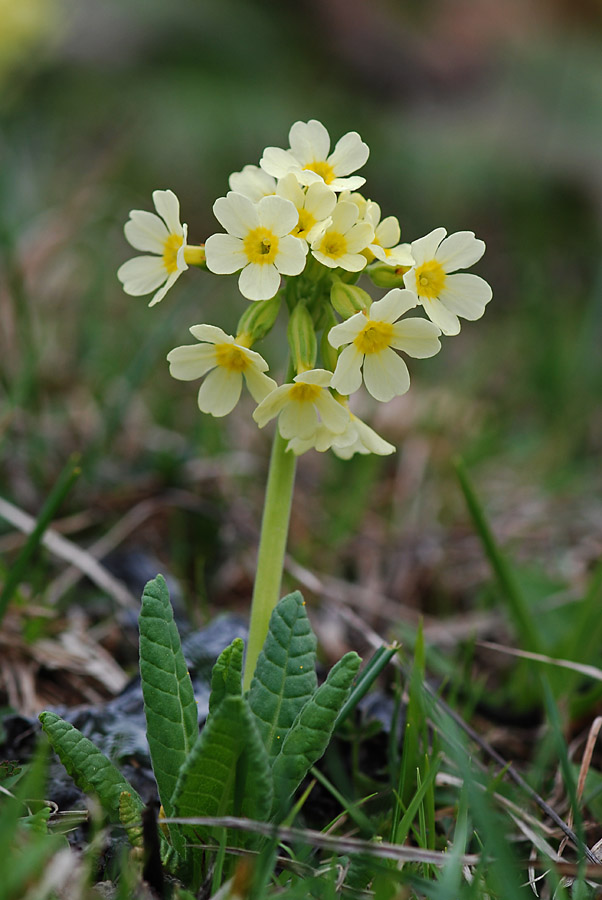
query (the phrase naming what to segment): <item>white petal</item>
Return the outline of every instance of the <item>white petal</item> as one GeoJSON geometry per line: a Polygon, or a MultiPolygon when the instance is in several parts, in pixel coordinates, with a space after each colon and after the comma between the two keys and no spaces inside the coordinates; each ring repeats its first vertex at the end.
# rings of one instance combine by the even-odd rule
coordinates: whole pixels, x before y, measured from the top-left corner
{"type": "Polygon", "coordinates": [[[428,320],[421,318],[409,318],[395,324],[393,338],[389,346],[402,351],[415,358],[428,358],[434,356],[440,349],[440,343],[438,337],[440,333],[438,327],[428,320]]]}
{"type": "Polygon", "coordinates": [[[445,306],[440,300],[435,298],[431,300],[426,299],[421,301],[425,311],[433,323],[439,327],[443,334],[448,335],[455,335],[459,333],[461,328],[459,320],[456,315],[445,306]]]}
{"type": "Polygon", "coordinates": [[[372,303],[369,309],[369,318],[374,321],[386,322],[392,324],[410,309],[414,308],[417,302],[416,297],[411,291],[395,288],[387,293],[384,297],[379,300],[372,303]]]}
{"type": "Polygon", "coordinates": [[[280,276],[277,270],[273,264],[269,264],[249,263],[241,272],[238,283],[240,291],[245,298],[252,300],[264,300],[272,298],[277,292],[280,286],[280,276]]]}
{"type": "Polygon", "coordinates": [[[162,300],[167,293],[171,288],[175,282],[181,275],[181,271],[177,271],[170,274],[166,282],[154,295],[148,305],[151,307],[155,305],[162,300]]]}
{"type": "Polygon", "coordinates": [[[243,243],[241,239],[228,234],[214,234],[209,237],[205,244],[206,261],[208,269],[215,274],[231,274],[243,268],[248,262],[247,256],[243,249],[243,243]]]}
{"type": "Polygon", "coordinates": [[[336,401],[332,395],[326,391],[322,391],[315,404],[320,414],[324,426],[330,431],[336,434],[344,432],[349,422],[349,412],[343,405],[336,401]]]}
{"type": "Polygon", "coordinates": [[[284,177],[291,171],[299,168],[299,163],[289,151],[274,147],[269,147],[264,150],[263,156],[260,161],[260,165],[263,170],[270,175],[278,179],[284,177]]]}
{"type": "Polygon", "coordinates": [[[288,442],[286,450],[291,452],[296,456],[301,455],[314,447],[314,442],[313,438],[307,439],[303,439],[296,437],[288,442]]]}
{"type": "Polygon", "coordinates": [[[391,248],[399,242],[401,234],[400,226],[397,218],[393,216],[389,216],[377,225],[375,231],[375,238],[383,248],[391,248]]]}
{"type": "Polygon", "coordinates": [[[138,256],[127,261],[120,266],[117,273],[118,278],[122,283],[124,291],[133,296],[140,296],[151,292],[167,280],[168,274],[161,258],[156,256],[138,256]]]}
{"type": "Polygon", "coordinates": [[[438,246],[444,238],[447,232],[445,228],[441,227],[434,230],[425,236],[412,242],[411,245],[411,251],[417,266],[428,260],[434,259],[438,246]]]}
{"type": "Polygon", "coordinates": [[[298,375],[293,379],[295,382],[299,382],[318,385],[324,387],[330,386],[332,376],[332,372],[328,370],[319,368],[315,369],[312,369],[298,375]]]}
{"type": "Polygon", "coordinates": [[[308,187],[304,205],[305,209],[318,221],[327,218],[332,212],[337,202],[336,195],[328,186],[321,182],[317,182],[308,187]]]}
{"type": "Polygon", "coordinates": [[[367,265],[367,258],[360,254],[350,254],[348,253],[334,261],[334,267],[339,267],[344,269],[347,271],[355,272],[360,271],[367,265]]]}
{"type": "Polygon", "coordinates": [[[442,266],[445,272],[449,272],[470,267],[482,257],[485,251],[485,242],[475,238],[474,232],[464,231],[455,233],[443,240],[436,253],[436,259],[442,266]]]}
{"type": "Polygon", "coordinates": [[[282,197],[273,195],[275,196],[266,196],[259,201],[256,207],[258,219],[260,225],[273,231],[277,236],[281,237],[290,233],[297,223],[299,218],[299,214],[295,205],[290,201],[282,197]]]}
{"type": "Polygon", "coordinates": [[[380,253],[377,254],[373,244],[371,248],[377,257],[393,266],[414,266],[415,260],[411,252],[410,244],[406,243],[402,243],[390,248],[379,247],[380,253]]]}
{"type": "Polygon", "coordinates": [[[366,356],[363,371],[366,388],[375,399],[384,402],[391,400],[394,396],[404,394],[409,389],[410,383],[409,373],[406,365],[402,358],[392,349],[388,348],[379,353],[374,353],[366,356]]]}
{"type": "Polygon", "coordinates": [[[306,242],[289,234],[279,239],[278,252],[273,263],[281,274],[293,276],[301,273],[305,267],[306,257],[309,248],[306,242]]]}
{"type": "Polygon", "coordinates": [[[478,276],[468,273],[451,274],[447,277],[445,288],[441,291],[439,299],[452,312],[469,320],[476,320],[482,316],[486,305],[492,297],[492,289],[486,281],[478,276]]]}
{"type": "Polygon", "coordinates": [[[178,198],[172,190],[155,190],[152,195],[154,204],[157,211],[166,223],[168,229],[171,234],[182,235],[182,226],[180,222],[180,206],[178,198]]]}
{"type": "Polygon", "coordinates": [[[317,413],[312,403],[306,402],[291,401],[284,408],[279,416],[278,425],[281,436],[285,439],[290,439],[297,436],[306,439],[312,436],[316,429],[318,424],[318,420],[317,413]]]}
{"type": "Polygon", "coordinates": [[[290,173],[278,181],[276,191],[277,195],[293,203],[298,209],[304,206],[305,200],[305,194],[294,173],[290,173]]]}
{"type": "MultiPolygon", "coordinates": [[[[381,216],[381,210],[379,204],[370,200],[365,202],[364,206],[363,219],[371,224],[376,231],[379,224],[381,216]]],[[[349,199],[353,199],[355,197],[361,197],[361,195],[355,194],[353,195],[349,195],[349,199]]],[[[358,199],[357,204],[360,211],[360,216],[362,213],[362,208],[358,199]]]]}
{"type": "Polygon", "coordinates": [[[268,364],[262,356],[257,352],[242,346],[243,345],[236,344],[244,354],[251,364],[251,367],[257,371],[262,373],[267,371],[269,367],[268,364]]]}
{"type": "Polygon", "coordinates": [[[360,332],[367,322],[367,318],[362,312],[358,312],[345,321],[333,326],[328,333],[328,340],[332,347],[337,348],[344,344],[351,343],[360,332]]]}
{"type": "Polygon", "coordinates": [[[213,205],[213,211],[215,216],[228,233],[242,239],[253,229],[260,225],[255,205],[249,198],[234,191],[230,191],[226,196],[218,198],[213,205]]]}
{"type": "Polygon", "coordinates": [[[241,372],[234,372],[223,367],[213,369],[205,379],[198,393],[198,406],[201,411],[217,417],[222,417],[232,411],[239,399],[241,393],[243,380],[241,372]]]}
{"type": "Polygon", "coordinates": [[[169,237],[169,233],[163,221],[155,214],[139,210],[131,210],[130,219],[125,225],[124,230],[126,238],[135,249],[163,255],[165,240],[169,237]]]}
{"type": "Polygon", "coordinates": [[[342,137],[337,143],[333,152],[327,161],[333,168],[337,176],[344,176],[348,175],[364,165],[369,156],[369,146],[363,142],[359,134],[355,132],[349,132],[342,137]]]}
{"type": "Polygon", "coordinates": [[[344,234],[350,230],[358,220],[359,214],[359,210],[355,203],[348,201],[342,201],[337,203],[332,212],[332,230],[344,234]]]}
{"type": "Polygon", "coordinates": [[[342,191],[347,190],[354,191],[361,187],[366,181],[365,177],[357,176],[352,176],[341,178],[337,177],[330,182],[329,187],[335,191],[342,191]]]}
{"type": "Polygon", "coordinates": [[[415,266],[408,271],[409,272],[404,273],[403,278],[405,288],[411,291],[415,295],[417,300],[419,288],[416,276],[417,267],[415,266]]]}
{"type": "Polygon", "coordinates": [[[356,427],[359,439],[366,450],[373,454],[382,455],[388,455],[394,452],[396,448],[381,437],[365,423],[356,417],[353,417],[353,423],[356,427]]]}
{"type": "Polygon", "coordinates": [[[170,367],[170,375],[178,380],[190,381],[201,377],[212,368],[216,367],[216,352],[214,346],[186,345],[175,348],[168,353],[167,357],[170,367]]]}
{"type": "Polygon", "coordinates": [[[232,191],[245,195],[253,202],[257,202],[261,197],[276,193],[276,182],[274,178],[263,171],[260,167],[253,165],[245,165],[241,172],[232,173],[229,177],[229,186],[232,191]]]}
{"type": "Polygon", "coordinates": [[[318,161],[325,161],[328,155],[330,147],[330,138],[327,130],[323,124],[316,120],[311,120],[306,123],[299,121],[293,124],[289,133],[289,141],[292,152],[302,165],[318,161]]]}
{"type": "MultiPolygon", "coordinates": [[[[312,254],[316,260],[325,266],[332,269],[342,266],[341,259],[334,259],[324,254],[312,246],[312,254]]],[[[366,259],[364,257],[364,264],[366,263],[366,259]]],[[[361,271],[361,267],[356,270],[361,271]]],[[[349,269],[347,270],[351,271],[353,270],[349,269]]]]}
{"type": "Polygon", "coordinates": [[[254,366],[245,369],[244,376],[248,389],[254,399],[258,404],[262,401],[271,393],[276,389],[277,385],[275,381],[254,366]]]}
{"type": "Polygon", "coordinates": [[[374,237],[374,232],[373,228],[369,223],[365,222],[353,226],[346,234],[347,247],[349,254],[355,254],[365,249],[372,241],[374,237]]]}
{"type": "Polygon", "coordinates": [[[234,343],[234,338],[223,331],[220,327],[208,324],[202,324],[189,327],[189,330],[192,335],[200,341],[202,341],[214,344],[219,343],[234,343]]]}
{"type": "Polygon", "coordinates": [[[278,415],[288,401],[291,384],[285,384],[276,388],[258,405],[253,414],[253,418],[261,429],[273,418],[278,415]]]}
{"type": "Polygon", "coordinates": [[[352,344],[345,348],[339,357],[332,380],[331,385],[335,390],[344,395],[350,395],[359,389],[362,383],[361,366],[363,354],[352,344]]]}

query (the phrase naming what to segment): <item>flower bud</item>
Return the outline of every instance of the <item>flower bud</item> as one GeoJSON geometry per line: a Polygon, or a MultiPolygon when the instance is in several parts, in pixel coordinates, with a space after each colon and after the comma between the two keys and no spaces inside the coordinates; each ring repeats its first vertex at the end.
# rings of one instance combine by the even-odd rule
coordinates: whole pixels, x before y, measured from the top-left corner
{"type": "Polygon", "coordinates": [[[391,266],[379,261],[369,266],[365,270],[375,285],[379,287],[389,289],[397,287],[404,287],[403,275],[410,270],[411,266],[391,266]]]}
{"type": "Polygon", "coordinates": [[[303,300],[297,304],[293,310],[290,317],[287,332],[288,340],[293,364],[298,374],[315,367],[317,352],[317,341],[312,318],[303,300]]]}
{"type": "Polygon", "coordinates": [[[248,336],[250,346],[267,335],[273,327],[279,312],[281,301],[281,295],[279,293],[270,299],[262,301],[256,301],[249,305],[241,317],[237,327],[237,335],[244,335],[248,336]]]}
{"type": "Polygon", "coordinates": [[[357,313],[368,309],[372,303],[372,299],[368,293],[355,285],[347,284],[341,281],[336,281],[332,284],[330,296],[331,304],[337,313],[346,319],[357,313]]]}

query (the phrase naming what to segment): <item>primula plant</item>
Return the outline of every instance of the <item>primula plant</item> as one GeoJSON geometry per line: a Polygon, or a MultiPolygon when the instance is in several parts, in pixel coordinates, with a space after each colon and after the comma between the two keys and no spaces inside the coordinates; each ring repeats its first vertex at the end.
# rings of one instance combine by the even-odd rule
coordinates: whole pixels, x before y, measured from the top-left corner
{"type": "MultiPolygon", "coordinates": [[[[235,335],[227,334],[218,324],[194,323],[189,330],[196,342],[176,347],[167,356],[172,377],[186,382],[201,379],[197,402],[200,412],[222,418],[236,407],[244,384],[257,405],[252,416],[259,429],[276,420],[265,499],[244,667],[241,641],[225,649],[214,667],[209,717],[199,736],[193,694],[164,583],[159,577],[144,593],[140,621],[140,664],[152,760],[163,810],[168,817],[236,815],[281,822],[290,814],[295,790],[326,747],[358,672],[359,656],[347,653],[318,688],[315,673],[315,642],[298,592],[279,601],[297,457],[313,450],[349,459],[354,453],[388,455],[396,448],[353,413],[353,394],[364,389],[379,403],[408,392],[411,377],[404,357],[427,358],[440,352],[440,337],[458,334],[461,319],[477,320],[491,297],[491,287],[479,276],[462,271],[480,260],[486,246],[469,230],[448,235],[443,227],[411,242],[402,242],[399,222],[360,192],[366,180],[356,173],[368,160],[369,148],[354,131],[342,136],[332,151],[328,130],[316,119],[292,125],[288,149],[267,147],[258,165],[248,165],[229,177],[229,191],[212,206],[221,230],[199,245],[189,244],[177,197],[168,189],[152,193],[156,212],[133,210],[124,230],[129,243],[144,254],[125,262],[117,273],[128,295],[152,295],[149,306],[157,304],[190,266],[218,275],[236,275],[243,306],[235,335]],[[279,316],[287,317],[289,361],[285,375],[270,370],[267,340],[279,316]],[[356,284],[364,271],[383,295],[377,299],[356,284]]],[[[127,825],[139,820],[142,802],[118,772],[80,733],[51,713],[42,714],[44,728],[63,761],[83,786],[97,792],[112,815],[127,825]]],[[[194,887],[203,877],[205,862],[200,844],[210,833],[201,826],[171,824],[163,837],[164,859],[194,887]]],[[[256,846],[252,840],[224,831],[227,845],[256,846]]],[[[362,689],[376,674],[375,666],[368,666],[362,689]]],[[[140,839],[135,827],[130,828],[133,842],[140,839]]]]}

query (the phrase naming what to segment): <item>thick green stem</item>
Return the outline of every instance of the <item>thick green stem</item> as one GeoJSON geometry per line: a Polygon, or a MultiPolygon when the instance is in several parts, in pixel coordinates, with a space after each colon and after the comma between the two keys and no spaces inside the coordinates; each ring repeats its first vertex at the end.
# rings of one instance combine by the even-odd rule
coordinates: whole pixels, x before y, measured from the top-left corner
{"type": "Polygon", "coordinates": [[[276,429],[270,462],[259,544],[257,567],[251,609],[250,626],[243,683],[244,691],[249,688],[259,654],[266,638],[271,613],[279,599],[295,477],[296,457],[292,452],[286,452],[286,442],[276,429]]]}

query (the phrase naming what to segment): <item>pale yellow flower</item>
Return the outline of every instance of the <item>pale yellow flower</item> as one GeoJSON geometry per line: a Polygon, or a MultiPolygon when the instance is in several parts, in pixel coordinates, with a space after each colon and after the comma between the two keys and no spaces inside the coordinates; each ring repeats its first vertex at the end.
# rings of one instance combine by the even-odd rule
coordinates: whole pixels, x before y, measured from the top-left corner
{"type": "Polygon", "coordinates": [[[455,233],[446,238],[446,228],[439,228],[424,237],[412,242],[410,249],[415,261],[414,265],[404,276],[404,285],[415,294],[430,319],[447,335],[459,334],[460,328],[459,316],[471,320],[479,320],[492,296],[492,289],[485,280],[473,274],[463,272],[455,274],[456,270],[470,267],[481,258],[485,250],[485,243],[475,238],[474,233],[467,231],[455,233]]]}
{"type": "Polygon", "coordinates": [[[341,394],[348,395],[359,389],[363,380],[369,393],[377,400],[385,402],[406,392],[411,384],[407,365],[395,350],[401,350],[413,357],[422,358],[433,356],[440,350],[439,330],[434,324],[422,318],[411,318],[398,321],[403,314],[416,305],[416,297],[409,290],[393,289],[380,300],[371,304],[369,310],[360,312],[330,329],[328,336],[329,343],[336,348],[348,344],[338,359],[331,386],[341,394]]]}
{"type": "Polygon", "coordinates": [[[185,381],[194,380],[206,375],[198,394],[198,405],[201,411],[219,417],[226,415],[236,406],[241,394],[243,379],[255,401],[259,403],[276,388],[276,382],[265,374],[269,366],[261,355],[250,349],[217,326],[202,324],[190,328],[190,332],[202,343],[177,347],[168,354],[167,359],[170,364],[170,374],[176,379],[185,381]]]}
{"type": "Polygon", "coordinates": [[[127,240],[135,249],[149,252],[154,255],[135,257],[122,264],[117,273],[125,292],[135,297],[157,290],[148,306],[153,306],[161,300],[179,277],[188,267],[185,257],[187,233],[187,226],[180,223],[179,200],[171,190],[155,190],[152,196],[158,215],[143,210],[132,210],[124,229],[127,240]]]}
{"type": "Polygon", "coordinates": [[[240,270],[238,285],[241,292],[246,298],[255,301],[269,299],[277,293],[281,282],[281,275],[299,275],[304,268],[308,246],[306,242],[290,234],[298,221],[298,213],[293,203],[278,196],[264,196],[255,204],[243,194],[231,191],[224,197],[217,199],[213,208],[216,217],[228,233],[210,235],[205,244],[207,268],[217,274],[231,274],[240,270]]]}

